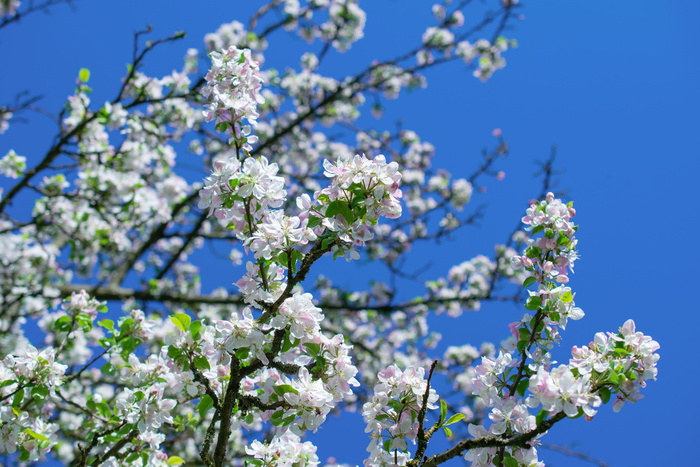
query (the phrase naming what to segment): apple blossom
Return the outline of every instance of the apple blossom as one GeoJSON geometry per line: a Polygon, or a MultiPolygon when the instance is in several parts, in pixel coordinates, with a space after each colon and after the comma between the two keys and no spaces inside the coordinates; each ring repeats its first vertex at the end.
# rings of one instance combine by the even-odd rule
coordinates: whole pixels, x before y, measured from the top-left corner
{"type": "MultiPolygon", "coordinates": [[[[57,138],[42,160],[10,152],[0,160],[0,170],[11,184],[0,200],[0,440],[0,452],[13,464],[54,460],[73,465],[254,465],[319,466],[316,447],[303,436],[321,428],[331,413],[358,409],[364,417],[368,442],[366,465],[436,465],[461,455],[473,465],[539,465],[536,440],[564,418],[591,417],[614,396],[613,410],[640,399],[647,381],[656,378],[659,345],[628,320],[617,333],[598,333],[587,346],[574,347],[569,362],[555,365],[551,351],[568,325],[583,316],[570,281],[577,254],[575,210],[550,193],[531,204],[522,220],[528,231],[517,231],[490,253],[459,259],[435,279],[419,278],[409,297],[399,291],[394,278],[408,275],[404,260],[416,244],[456,234],[479,214],[469,204],[485,187],[484,179],[504,179],[496,164],[509,150],[499,130],[492,133],[496,140],[472,174],[454,174],[434,166],[435,146],[413,130],[381,131],[359,128],[365,110],[380,116],[386,100],[428,85],[423,70],[449,62],[466,62],[482,82],[506,65],[502,55],[516,43],[501,36],[517,3],[505,1],[484,26],[465,25],[466,3],[437,5],[418,47],[344,77],[324,75],[328,53],[347,51],[363,34],[366,15],[356,0],[285,0],[264,4],[247,25],[234,21],[205,36],[204,47],[210,61],[206,74],[197,77],[201,51],[187,48],[180,68],[160,77],[147,74],[143,61],[157,44],[179,40],[181,34],[139,46],[114,100],[96,103],[83,70],[60,118],[57,138]],[[437,362],[431,358],[442,336],[428,325],[433,313],[452,320],[492,300],[523,300],[526,312],[511,324],[502,344],[450,345],[437,362]],[[350,290],[316,271],[322,257],[365,259],[386,265],[391,281],[373,280],[366,290],[350,290]],[[269,41],[285,31],[321,45],[277,71],[264,65],[269,41]],[[238,269],[213,288],[201,282],[209,263],[197,261],[204,245],[231,248],[223,254],[238,269]],[[188,156],[211,168],[203,183],[184,176],[178,163],[188,156]],[[437,454],[426,451],[432,438],[445,433],[453,447],[437,454]],[[500,293],[509,284],[528,288],[527,297],[500,293]],[[33,209],[16,214],[13,201],[31,200],[33,209]],[[24,328],[36,321],[42,344],[24,328]],[[485,39],[481,28],[499,17],[485,39]]],[[[0,110],[0,134],[14,113],[4,106],[0,110]]],[[[6,13],[19,4],[5,2],[6,13]]]]}

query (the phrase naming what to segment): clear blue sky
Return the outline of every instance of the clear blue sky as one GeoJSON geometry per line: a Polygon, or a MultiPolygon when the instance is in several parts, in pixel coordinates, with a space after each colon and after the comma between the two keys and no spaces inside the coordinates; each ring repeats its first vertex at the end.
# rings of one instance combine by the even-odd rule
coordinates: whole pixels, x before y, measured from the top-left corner
{"type": "MultiPolygon", "coordinates": [[[[559,424],[544,441],[570,446],[617,466],[691,465],[700,412],[693,393],[699,382],[694,357],[699,312],[696,291],[698,210],[700,69],[696,34],[700,3],[675,0],[593,0],[585,2],[551,1],[523,1],[526,18],[508,35],[518,39],[520,48],[506,52],[507,66],[485,85],[476,80],[461,66],[449,66],[428,74],[429,88],[388,104],[385,126],[400,118],[438,148],[435,164],[466,174],[477,165],[479,150],[492,144],[491,129],[501,127],[512,151],[501,167],[508,173],[505,181],[490,184],[487,195],[474,198],[492,207],[479,229],[466,230],[456,241],[430,253],[434,266],[425,276],[442,274],[456,256],[460,261],[480,252],[490,253],[494,242],[503,241],[522,215],[526,200],[538,192],[534,161],[546,159],[553,144],[558,147],[559,187],[567,190],[578,211],[580,259],[571,283],[586,319],[569,324],[562,348],[588,343],[596,331],[616,330],[627,318],[635,318],[638,329],[660,341],[659,381],[650,384],[641,403],[626,406],[619,415],[604,407],[593,422],[574,420],[559,424]]],[[[95,103],[113,98],[131,54],[132,32],[152,23],[155,38],[185,29],[188,39],[163,48],[145,70],[157,75],[179,68],[186,48],[201,47],[204,34],[233,19],[246,20],[258,2],[158,0],[83,1],[76,1],[74,11],[64,5],[53,8],[51,15],[38,14],[0,30],[0,105],[8,103],[23,89],[45,96],[40,105],[56,113],[72,90],[79,68],[90,68],[95,103]]],[[[401,51],[417,44],[432,2],[420,0],[364,0],[368,17],[366,38],[324,71],[337,77],[357,70],[374,58],[388,58],[390,49],[401,51]]],[[[505,338],[508,323],[520,316],[520,309],[485,306],[480,313],[470,314],[444,334],[448,344],[471,343],[505,338]]],[[[317,438],[322,459],[333,455],[343,462],[362,462],[366,441],[359,418],[332,422],[317,438]]],[[[0,138],[0,155],[12,148],[31,162],[48,147],[55,128],[44,116],[28,115],[30,123],[17,123],[0,138]]],[[[296,65],[302,45],[273,35],[266,65],[296,65]]],[[[543,450],[540,457],[551,466],[590,465],[543,450]]],[[[338,264],[338,276],[358,272],[355,265],[338,264]]],[[[419,252],[415,265],[428,260],[428,251],[419,252]]]]}

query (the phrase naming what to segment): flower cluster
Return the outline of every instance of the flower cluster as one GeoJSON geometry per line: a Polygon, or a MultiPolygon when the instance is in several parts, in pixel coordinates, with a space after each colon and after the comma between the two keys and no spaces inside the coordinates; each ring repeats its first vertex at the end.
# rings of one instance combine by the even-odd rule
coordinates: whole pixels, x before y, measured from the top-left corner
{"type": "Polygon", "coordinates": [[[577,242],[574,235],[578,227],[570,221],[577,214],[572,204],[566,205],[559,199],[555,199],[553,193],[548,193],[546,199],[530,206],[522,220],[533,235],[544,231],[544,236],[536,240],[531,240],[524,256],[512,258],[514,262],[532,273],[537,281],[542,281],[545,276],[550,276],[560,283],[565,283],[569,280],[567,270],[573,270],[574,263],[578,256],[575,250],[577,242]]]}
{"type": "Polygon", "coordinates": [[[35,461],[46,455],[58,441],[55,432],[59,427],[54,423],[49,423],[41,410],[31,403],[38,400],[49,407],[57,398],[56,391],[68,366],[55,361],[55,349],[50,347],[40,351],[31,345],[21,355],[7,355],[0,363],[0,437],[0,452],[13,453],[20,450],[20,458],[25,461],[35,461]]]}
{"type": "Polygon", "coordinates": [[[311,443],[307,441],[302,443],[299,437],[295,433],[289,432],[276,436],[270,441],[264,444],[257,440],[253,441],[250,446],[246,446],[245,450],[247,454],[252,456],[257,460],[249,461],[249,465],[276,466],[314,467],[320,465],[316,453],[316,447],[311,443]]]}
{"type": "Polygon", "coordinates": [[[409,459],[407,440],[415,441],[418,432],[419,422],[418,415],[423,407],[424,396],[428,391],[427,409],[435,409],[438,396],[434,389],[429,387],[424,368],[407,367],[404,371],[393,365],[378,374],[378,382],[374,388],[372,398],[364,404],[362,413],[367,425],[365,431],[370,433],[371,440],[367,450],[371,454],[365,462],[366,466],[389,465],[404,465],[409,459]]]}
{"type": "Polygon", "coordinates": [[[0,2],[0,16],[12,16],[16,14],[17,10],[21,4],[19,0],[4,0],[0,2]]]}
{"type": "Polygon", "coordinates": [[[626,402],[635,402],[643,397],[639,392],[641,388],[646,387],[646,380],[655,380],[657,375],[656,365],[660,357],[657,351],[661,346],[650,337],[636,330],[636,326],[633,320],[627,320],[617,333],[597,333],[593,341],[587,346],[572,348],[572,356],[569,365],[577,376],[585,378],[589,375],[594,382],[600,396],[606,403],[611,393],[617,395],[612,409],[617,413],[626,402]]]}
{"type": "Polygon", "coordinates": [[[14,150],[10,150],[7,154],[0,159],[0,174],[15,179],[19,177],[26,169],[26,158],[23,156],[17,155],[14,150]]]}
{"type": "MultiPolygon", "coordinates": [[[[613,408],[617,411],[626,401],[635,402],[640,396],[639,391],[648,379],[655,379],[659,344],[636,330],[633,320],[627,321],[618,334],[596,334],[595,339],[589,346],[573,347],[570,363],[554,367],[549,351],[559,337],[559,328],[564,329],[568,319],[580,319],[584,313],[573,303],[574,294],[566,285],[569,271],[577,258],[575,233],[578,228],[571,220],[576,213],[571,204],[566,205],[549,192],[544,200],[531,204],[522,220],[531,232],[524,255],[512,257],[515,267],[523,267],[530,275],[524,282],[525,287],[537,283],[539,289],[530,292],[524,307],[535,315],[525,314],[521,320],[510,325],[512,337],[504,343],[497,359],[484,357],[474,371],[473,392],[492,408],[488,416],[493,423],[488,427],[472,424],[468,430],[475,438],[493,435],[507,436],[534,431],[545,417],[584,417],[590,421],[602,403],[607,403],[613,393],[618,396],[613,408]],[[529,410],[540,405],[542,409],[536,418],[529,410]]],[[[498,456],[503,459],[513,458],[519,465],[538,465],[536,449],[498,448],[471,449],[464,457],[475,465],[490,466],[498,456]]]]}
{"type": "Polygon", "coordinates": [[[13,117],[13,113],[9,108],[0,106],[0,134],[4,133],[9,127],[9,120],[13,117]]]}
{"type": "Polygon", "coordinates": [[[500,55],[510,47],[515,47],[515,42],[499,36],[493,44],[485,39],[479,39],[473,44],[467,41],[458,42],[455,48],[455,54],[470,65],[476,58],[477,62],[477,67],[472,75],[484,82],[491,78],[494,72],[505,67],[507,61],[500,55]]]}
{"type": "MultiPolygon", "coordinates": [[[[419,240],[443,238],[475,217],[467,205],[485,187],[479,177],[504,178],[494,162],[508,151],[499,129],[492,132],[498,143],[474,173],[456,175],[431,166],[435,147],[410,130],[389,131],[361,130],[354,123],[367,103],[376,119],[382,118],[383,102],[425,84],[424,69],[464,59],[483,81],[506,63],[500,55],[515,43],[506,39],[459,41],[484,27],[507,28],[516,0],[507,0],[477,28],[464,27],[467,2],[434,5],[434,17],[417,49],[380,62],[344,78],[325,76],[329,52],[346,50],[363,35],[365,17],[356,0],[282,0],[262,5],[248,24],[232,21],[204,39],[212,65],[204,77],[195,80],[200,52],[188,49],[181,69],[159,78],[145,75],[144,57],[162,41],[149,41],[135,58],[115,99],[95,108],[86,70],[81,70],[74,95],[69,96],[57,137],[41,163],[28,169],[26,160],[12,151],[0,160],[0,175],[21,179],[0,203],[0,451],[13,463],[26,464],[51,458],[66,464],[108,466],[219,464],[318,466],[316,448],[302,436],[319,429],[333,411],[362,409],[370,442],[365,465],[414,465],[423,459],[429,441],[443,432],[465,449],[446,451],[442,456],[462,454],[475,465],[540,466],[535,447],[496,447],[528,433],[532,444],[550,425],[568,416],[592,417],[600,405],[615,397],[614,410],[639,399],[646,380],[655,379],[658,344],[626,322],[618,333],[598,334],[588,346],[574,347],[569,364],[555,366],[550,351],[569,320],[583,317],[568,282],[576,255],[574,209],[551,196],[532,205],[524,219],[533,237],[520,233],[509,246],[497,245],[495,253],[458,261],[441,279],[425,282],[425,295],[404,300],[392,284],[373,280],[368,291],[349,291],[322,277],[306,290],[312,266],[326,254],[357,260],[359,246],[368,246],[368,259],[382,261],[392,273],[404,275],[403,256],[419,240]],[[528,313],[510,326],[511,336],[497,348],[493,344],[453,346],[425,373],[441,335],[428,327],[431,312],[457,316],[497,297],[502,280],[535,288],[524,303],[528,313]],[[193,254],[204,245],[232,243],[231,261],[247,269],[231,291],[223,287],[205,295],[193,254]],[[268,39],[282,33],[281,28],[324,43],[283,70],[261,70],[268,39]],[[204,184],[192,183],[175,172],[179,149],[187,147],[214,167],[204,184]],[[454,385],[449,405],[439,400],[431,382],[442,371],[454,385]],[[37,322],[47,348],[35,349],[23,335],[23,325],[37,322]],[[36,200],[32,212],[14,214],[23,193],[36,200]],[[467,417],[472,439],[458,439],[467,426],[447,428],[467,417]],[[122,310],[106,310],[106,302],[122,301],[122,310]],[[400,220],[404,200],[411,217],[400,220]],[[200,212],[191,204],[198,191],[200,212]],[[524,254],[514,251],[526,242],[524,254]]],[[[27,103],[0,108],[0,134],[27,103]]],[[[0,1],[0,15],[16,14],[18,0],[0,1]]]]}
{"type": "Polygon", "coordinates": [[[215,120],[231,137],[230,143],[249,151],[253,148],[249,145],[257,142],[257,137],[251,134],[251,126],[256,126],[258,116],[257,105],[265,102],[260,92],[262,84],[258,63],[252,59],[250,49],[241,50],[233,45],[223,51],[210,53],[212,66],[206,76],[207,84],[202,89],[202,93],[208,100],[204,114],[207,121],[215,120]],[[243,125],[243,119],[248,121],[248,125],[243,125]]]}
{"type": "Polygon", "coordinates": [[[363,245],[374,236],[370,228],[375,225],[380,217],[397,218],[401,215],[402,208],[399,200],[403,194],[399,188],[401,174],[398,170],[398,164],[394,162],[388,163],[383,155],[379,155],[372,159],[362,156],[356,155],[351,158],[340,158],[334,163],[324,160],[324,174],[331,179],[331,185],[316,193],[314,203],[300,201],[304,207],[301,216],[322,219],[322,226],[334,233],[345,244],[344,249],[350,258],[357,258],[357,253],[353,250],[353,245],[363,245]]]}
{"type": "Polygon", "coordinates": [[[250,229],[251,224],[263,218],[270,208],[280,207],[286,197],[283,178],[277,175],[278,167],[277,163],[271,163],[263,156],[257,157],[247,157],[241,165],[236,157],[232,156],[225,160],[218,160],[214,162],[214,169],[211,175],[205,180],[205,186],[201,189],[199,207],[203,209],[209,209],[209,213],[214,215],[226,226],[231,225],[236,232],[242,232],[247,229],[248,236],[252,233],[250,229]]]}

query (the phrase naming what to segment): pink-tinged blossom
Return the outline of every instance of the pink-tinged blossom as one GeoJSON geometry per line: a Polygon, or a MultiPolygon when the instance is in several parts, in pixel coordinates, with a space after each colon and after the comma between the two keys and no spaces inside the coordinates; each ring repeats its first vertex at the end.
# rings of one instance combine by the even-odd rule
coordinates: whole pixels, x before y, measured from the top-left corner
{"type": "MultiPolygon", "coordinates": [[[[493,447],[494,448],[476,448],[468,450],[465,454],[464,459],[471,462],[473,467],[490,467],[493,465],[493,461],[497,453],[497,448],[493,447]]],[[[469,434],[474,438],[481,438],[494,435],[492,434],[483,425],[469,424],[468,429],[469,434]]]]}
{"type": "Polygon", "coordinates": [[[0,2],[0,16],[13,16],[16,14],[17,10],[22,3],[18,0],[4,0],[0,2]]]}
{"type": "Polygon", "coordinates": [[[613,404],[613,410],[618,412],[626,402],[636,402],[644,396],[638,392],[646,386],[646,380],[655,380],[658,372],[657,363],[660,357],[657,351],[661,346],[649,336],[637,331],[633,320],[628,320],[622,326],[619,333],[597,333],[593,342],[588,345],[588,352],[576,349],[571,364],[580,367],[587,361],[592,362],[592,369],[588,370],[617,396],[613,404]],[[594,355],[588,355],[589,351],[594,355]]]}
{"type": "Polygon", "coordinates": [[[334,406],[333,399],[333,395],[328,392],[325,387],[322,380],[313,378],[306,367],[302,367],[299,371],[296,379],[292,380],[291,385],[297,392],[288,392],[284,394],[284,399],[292,408],[300,419],[300,425],[302,429],[315,431],[325,420],[327,415],[334,406]]]}
{"type": "Polygon", "coordinates": [[[249,261],[246,264],[246,275],[239,279],[235,284],[243,296],[246,302],[252,305],[257,305],[257,301],[272,302],[283,292],[283,286],[284,272],[283,268],[276,263],[272,263],[267,270],[267,289],[263,285],[263,281],[260,274],[260,267],[256,264],[249,261]]]}
{"type": "Polygon", "coordinates": [[[14,150],[10,150],[7,154],[0,159],[0,175],[15,179],[22,175],[26,169],[26,158],[23,156],[17,155],[14,150]]]}
{"type": "Polygon", "coordinates": [[[205,77],[207,83],[202,89],[202,95],[209,101],[203,114],[207,121],[214,120],[218,123],[224,123],[228,125],[226,130],[230,135],[232,143],[241,141],[243,150],[252,151],[250,144],[257,141],[257,137],[251,135],[251,126],[257,125],[258,114],[257,105],[265,102],[261,94],[262,82],[258,63],[252,59],[250,49],[241,50],[232,45],[228,49],[210,54],[212,65],[205,77]],[[244,118],[249,124],[243,124],[244,118]]]}
{"type": "Polygon", "coordinates": [[[55,393],[55,388],[61,384],[61,378],[65,373],[67,366],[56,362],[55,360],[56,348],[47,348],[40,351],[33,346],[29,345],[25,352],[20,355],[8,355],[0,362],[0,366],[10,370],[4,372],[6,377],[13,373],[13,378],[19,380],[30,381],[34,384],[40,384],[48,387],[52,395],[55,393]]]}
{"type": "Polygon", "coordinates": [[[423,35],[422,40],[424,46],[431,48],[435,48],[439,50],[444,50],[450,47],[454,44],[454,34],[447,29],[436,27],[429,27],[423,35]]]}
{"type": "Polygon", "coordinates": [[[587,417],[591,418],[597,412],[596,408],[600,406],[601,400],[599,396],[592,391],[592,385],[590,381],[590,375],[576,376],[567,365],[561,365],[549,372],[540,367],[537,373],[530,378],[529,387],[535,398],[529,400],[529,406],[534,407],[540,404],[544,410],[548,411],[552,415],[562,411],[569,417],[577,416],[580,408],[587,417]]]}
{"type": "Polygon", "coordinates": [[[0,107],[0,134],[3,134],[9,127],[9,121],[13,115],[12,111],[5,107],[0,107]]]}
{"type": "Polygon", "coordinates": [[[478,395],[482,397],[486,400],[493,400],[498,399],[496,384],[499,378],[513,363],[513,358],[511,354],[506,352],[501,352],[496,360],[485,357],[482,358],[482,363],[476,367],[475,371],[474,386],[474,395],[478,395]]]}
{"type": "MultiPolygon", "coordinates": [[[[365,461],[365,465],[383,465],[382,460],[386,458],[388,453],[384,448],[384,438],[389,439],[392,450],[406,451],[408,447],[407,440],[415,441],[418,431],[418,425],[417,416],[422,407],[424,395],[428,389],[428,383],[425,379],[425,371],[423,367],[418,368],[411,366],[404,371],[400,370],[397,366],[393,365],[378,373],[378,382],[375,386],[372,398],[363,405],[363,416],[367,425],[365,431],[370,434],[370,443],[367,450],[370,454],[370,458],[365,461]],[[397,412],[395,402],[399,402],[403,408],[397,412]]],[[[439,397],[433,388],[428,391],[427,409],[434,409],[439,397]]],[[[397,465],[404,465],[409,458],[405,453],[401,458],[403,463],[397,465]]],[[[390,455],[393,459],[394,452],[390,455]]]]}
{"type": "Polygon", "coordinates": [[[361,218],[363,223],[368,224],[382,216],[394,219],[400,217],[402,208],[399,199],[403,196],[399,186],[402,177],[396,162],[387,163],[384,155],[379,155],[370,160],[364,156],[355,155],[351,158],[340,158],[334,163],[324,159],[324,175],[331,179],[331,186],[322,190],[315,197],[324,196],[331,202],[338,200],[351,203],[357,194],[362,194],[366,197],[364,204],[367,211],[361,218]]]}
{"type": "Polygon", "coordinates": [[[280,219],[281,215],[270,214],[271,209],[280,207],[286,198],[286,191],[284,187],[284,179],[277,175],[278,167],[277,163],[269,163],[266,157],[247,157],[242,164],[232,154],[228,159],[215,161],[212,175],[205,180],[205,185],[200,191],[199,208],[204,209],[209,208],[209,214],[212,214],[224,224],[231,227],[240,235],[250,227],[250,223],[256,223],[267,215],[274,225],[274,219],[280,219]]]}
{"type": "Polygon", "coordinates": [[[488,81],[494,72],[505,67],[507,61],[500,55],[509,48],[509,40],[503,37],[498,37],[494,43],[490,43],[487,39],[479,39],[473,44],[467,41],[462,41],[458,42],[455,48],[455,54],[469,65],[476,59],[476,67],[473,76],[484,82],[488,81]]]}
{"type": "Polygon", "coordinates": [[[255,439],[250,445],[245,447],[246,453],[256,459],[261,459],[264,465],[284,467],[314,467],[319,465],[319,461],[316,453],[316,448],[312,443],[307,441],[302,443],[300,437],[289,430],[284,433],[276,435],[272,440],[264,444],[255,439]]]}
{"type": "Polygon", "coordinates": [[[490,432],[496,435],[500,435],[510,430],[520,433],[524,433],[528,431],[533,430],[536,426],[535,417],[529,413],[527,406],[518,402],[514,399],[510,398],[494,407],[488,417],[495,423],[490,428],[490,432]]]}
{"type": "Polygon", "coordinates": [[[320,333],[320,322],[323,318],[321,310],[314,305],[312,301],[312,295],[308,293],[296,293],[291,297],[287,298],[282,304],[279,309],[279,314],[273,318],[270,324],[275,328],[282,329],[289,325],[291,336],[300,339],[309,336],[314,336],[320,333]]]}
{"type": "Polygon", "coordinates": [[[173,399],[163,398],[164,384],[157,383],[149,388],[135,391],[126,387],[117,397],[115,403],[117,410],[126,421],[137,425],[140,436],[145,436],[143,440],[156,445],[153,449],[165,439],[152,434],[157,434],[163,423],[172,423],[173,419],[170,412],[175,408],[177,402],[173,399]]]}

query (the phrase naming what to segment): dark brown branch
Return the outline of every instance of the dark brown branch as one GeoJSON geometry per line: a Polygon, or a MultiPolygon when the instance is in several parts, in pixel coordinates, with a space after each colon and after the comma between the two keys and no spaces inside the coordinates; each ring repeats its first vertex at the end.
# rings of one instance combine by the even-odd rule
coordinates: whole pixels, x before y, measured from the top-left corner
{"type": "MultiPolygon", "coordinates": [[[[428,445],[429,435],[426,435],[425,428],[425,419],[427,411],[430,391],[430,385],[433,373],[437,365],[438,361],[434,360],[431,365],[429,372],[425,391],[422,398],[422,404],[418,415],[419,427],[417,435],[417,449],[413,460],[419,460],[423,458],[428,445]]],[[[412,460],[408,465],[411,465],[412,460]]]]}
{"type": "Polygon", "coordinates": [[[559,412],[551,418],[542,422],[532,431],[514,436],[511,438],[504,438],[492,436],[481,438],[463,440],[453,447],[440,454],[431,457],[419,464],[422,467],[435,467],[451,459],[460,455],[465,451],[476,448],[503,447],[518,447],[527,449],[531,447],[529,443],[537,436],[544,433],[549,430],[552,426],[566,417],[565,412],[559,412]]]}

